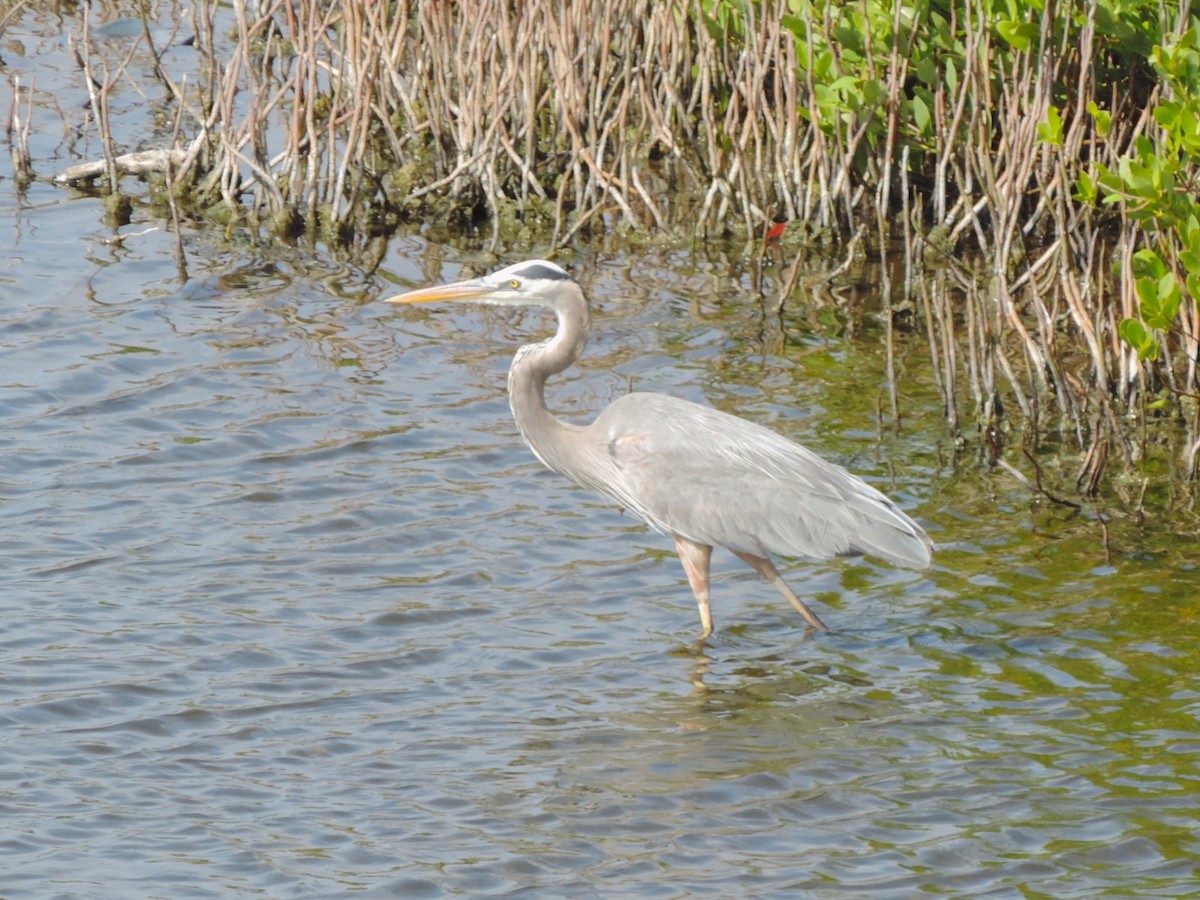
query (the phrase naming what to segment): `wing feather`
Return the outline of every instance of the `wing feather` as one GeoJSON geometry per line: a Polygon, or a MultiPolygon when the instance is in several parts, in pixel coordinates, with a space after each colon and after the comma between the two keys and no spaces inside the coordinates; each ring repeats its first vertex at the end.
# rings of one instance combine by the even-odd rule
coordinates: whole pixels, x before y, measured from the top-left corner
{"type": "Polygon", "coordinates": [[[587,430],[594,453],[604,454],[605,477],[588,484],[636,511],[654,527],[701,543],[751,554],[823,557],[867,553],[901,565],[923,568],[929,564],[932,544],[921,528],[884,495],[851,473],[771,430],[711,408],[666,395],[634,392],[612,403],[587,430]]]}

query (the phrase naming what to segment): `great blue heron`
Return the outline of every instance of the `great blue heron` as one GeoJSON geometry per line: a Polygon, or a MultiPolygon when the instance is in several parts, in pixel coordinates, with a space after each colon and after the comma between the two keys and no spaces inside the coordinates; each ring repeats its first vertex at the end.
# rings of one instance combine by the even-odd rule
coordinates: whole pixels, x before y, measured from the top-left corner
{"type": "Polygon", "coordinates": [[[662,394],[633,392],[614,400],[590,425],[567,424],[548,410],[544,396],[546,379],[567,369],[582,354],[591,328],[589,305],[578,283],[560,267],[542,259],[515,264],[486,276],[414,291],[389,298],[394,304],[457,300],[504,306],[539,306],[555,311],[558,329],[552,339],[519,347],[508,374],[508,393],[516,423],[526,443],[547,467],[635,512],[654,528],[672,537],[697,602],[705,639],[712,634],[709,575],[712,547],[726,547],[774,585],[814,629],[825,629],[823,622],[788,588],[770,558],[772,554],[820,558],[868,554],[902,565],[924,569],[930,563],[933,544],[922,528],[877,490],[839,466],[764,427],[702,405],[662,394]]]}

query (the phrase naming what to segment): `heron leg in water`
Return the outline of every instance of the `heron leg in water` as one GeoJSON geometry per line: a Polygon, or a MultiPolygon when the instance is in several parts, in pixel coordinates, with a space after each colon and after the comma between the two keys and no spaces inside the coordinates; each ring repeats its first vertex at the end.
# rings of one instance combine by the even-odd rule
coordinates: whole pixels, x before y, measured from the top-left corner
{"type": "Polygon", "coordinates": [[[702,640],[708,638],[713,633],[713,627],[710,606],[710,588],[709,575],[712,546],[695,543],[678,535],[673,535],[676,547],[698,605],[703,629],[702,640]]]}
{"type": "Polygon", "coordinates": [[[828,630],[824,624],[793,592],[784,581],[770,559],[734,551],[736,556],[773,584],[789,602],[804,618],[812,628],[819,630],[828,630]]]}

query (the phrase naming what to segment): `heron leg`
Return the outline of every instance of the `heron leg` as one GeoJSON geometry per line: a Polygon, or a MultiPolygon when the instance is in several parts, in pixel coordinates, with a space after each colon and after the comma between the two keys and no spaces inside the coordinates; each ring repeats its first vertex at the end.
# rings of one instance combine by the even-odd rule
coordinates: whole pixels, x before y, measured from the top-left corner
{"type": "Polygon", "coordinates": [[[812,628],[819,630],[827,630],[827,626],[799,599],[784,581],[782,577],[769,558],[755,556],[751,554],[734,551],[736,556],[773,584],[789,602],[804,618],[812,628]]]}
{"type": "Polygon", "coordinates": [[[710,587],[709,576],[712,547],[694,542],[680,536],[674,535],[677,552],[680,558],[697,602],[703,629],[702,640],[707,638],[713,633],[713,627],[710,606],[710,587]]]}

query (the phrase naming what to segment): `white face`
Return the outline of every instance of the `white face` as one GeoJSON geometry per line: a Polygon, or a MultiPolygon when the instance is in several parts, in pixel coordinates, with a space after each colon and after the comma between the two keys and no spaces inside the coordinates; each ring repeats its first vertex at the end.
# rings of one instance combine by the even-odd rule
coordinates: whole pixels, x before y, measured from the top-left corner
{"type": "Polygon", "coordinates": [[[554,308],[564,292],[578,294],[578,288],[573,279],[560,267],[546,260],[532,260],[515,264],[486,276],[444,285],[423,288],[390,298],[387,302],[402,303],[424,303],[453,300],[499,305],[542,306],[554,308]]]}
{"type": "Polygon", "coordinates": [[[490,274],[477,281],[487,284],[490,289],[490,296],[482,301],[500,305],[550,304],[539,298],[544,293],[549,297],[556,293],[560,283],[574,283],[569,274],[559,266],[549,261],[540,259],[520,262],[490,274]]]}

